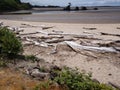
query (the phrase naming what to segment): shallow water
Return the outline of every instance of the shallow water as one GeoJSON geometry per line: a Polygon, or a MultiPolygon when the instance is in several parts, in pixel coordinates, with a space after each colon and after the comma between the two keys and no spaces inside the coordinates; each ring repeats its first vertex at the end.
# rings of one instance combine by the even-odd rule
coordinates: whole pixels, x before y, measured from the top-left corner
{"type": "Polygon", "coordinates": [[[30,15],[0,15],[0,19],[18,20],[29,21],[45,22],[49,22],[62,23],[120,23],[120,7],[99,7],[99,10],[95,10],[79,11],[56,11],[54,10],[52,11],[48,9],[49,10],[32,10],[32,14],[30,15]]]}

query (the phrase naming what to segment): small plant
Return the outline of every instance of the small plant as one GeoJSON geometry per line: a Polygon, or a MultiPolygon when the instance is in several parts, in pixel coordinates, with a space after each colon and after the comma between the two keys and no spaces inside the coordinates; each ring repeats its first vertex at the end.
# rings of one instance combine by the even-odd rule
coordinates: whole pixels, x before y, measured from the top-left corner
{"type": "Polygon", "coordinates": [[[15,57],[23,51],[21,42],[20,41],[18,38],[16,38],[15,34],[5,27],[0,27],[0,55],[4,57],[13,58],[15,57]]]}
{"type": "Polygon", "coordinates": [[[33,55],[26,55],[25,58],[25,60],[32,60],[34,63],[37,59],[37,57],[33,55]]]}
{"type": "Polygon", "coordinates": [[[59,85],[64,86],[66,85],[69,89],[70,90],[113,90],[113,88],[104,84],[102,84],[95,82],[91,79],[91,75],[82,73],[80,73],[77,71],[75,70],[65,69],[56,73],[59,75],[55,77],[54,80],[54,81],[58,83],[59,85]]]}

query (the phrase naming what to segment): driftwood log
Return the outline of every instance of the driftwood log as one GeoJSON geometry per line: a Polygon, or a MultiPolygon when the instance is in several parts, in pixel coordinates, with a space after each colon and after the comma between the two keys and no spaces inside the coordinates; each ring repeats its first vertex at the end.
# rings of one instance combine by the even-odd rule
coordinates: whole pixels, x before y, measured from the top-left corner
{"type": "Polygon", "coordinates": [[[64,42],[74,50],[78,52],[78,51],[83,50],[94,51],[107,52],[117,52],[114,48],[110,47],[100,47],[88,46],[84,46],[76,43],[72,41],[66,41],[64,42]]]}

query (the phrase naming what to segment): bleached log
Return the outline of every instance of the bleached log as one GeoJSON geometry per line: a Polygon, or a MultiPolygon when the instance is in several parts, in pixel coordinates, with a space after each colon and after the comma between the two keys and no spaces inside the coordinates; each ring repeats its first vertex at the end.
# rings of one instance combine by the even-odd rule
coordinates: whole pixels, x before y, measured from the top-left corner
{"type": "Polygon", "coordinates": [[[64,42],[74,50],[78,52],[78,51],[83,50],[95,51],[106,52],[117,52],[114,48],[110,47],[98,47],[88,46],[84,46],[76,43],[72,41],[66,41],[64,42]]]}

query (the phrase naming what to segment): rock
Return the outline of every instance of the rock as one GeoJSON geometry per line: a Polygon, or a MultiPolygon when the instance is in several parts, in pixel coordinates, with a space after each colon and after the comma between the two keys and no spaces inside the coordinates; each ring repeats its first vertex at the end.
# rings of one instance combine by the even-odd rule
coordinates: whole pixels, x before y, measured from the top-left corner
{"type": "Polygon", "coordinates": [[[48,79],[49,77],[49,73],[44,73],[39,71],[39,69],[32,69],[34,70],[30,71],[30,75],[35,78],[41,80],[48,79]]]}

